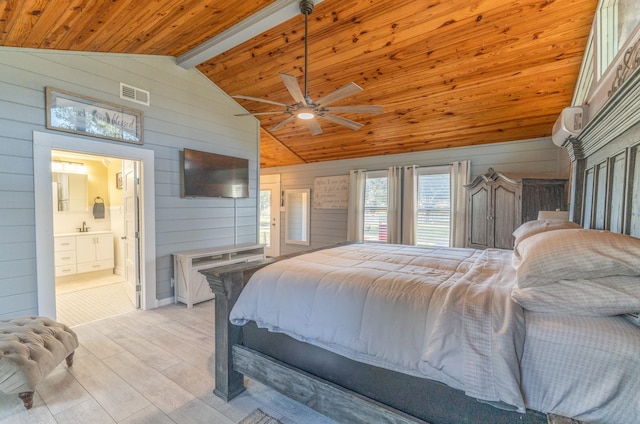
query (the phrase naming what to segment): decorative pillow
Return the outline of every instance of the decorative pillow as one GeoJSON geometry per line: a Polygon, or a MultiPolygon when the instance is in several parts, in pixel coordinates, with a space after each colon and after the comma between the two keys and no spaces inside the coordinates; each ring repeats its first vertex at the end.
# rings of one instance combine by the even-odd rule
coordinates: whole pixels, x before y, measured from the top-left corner
{"type": "Polygon", "coordinates": [[[529,237],[519,243],[518,252],[521,258],[521,262],[517,269],[517,285],[520,289],[547,285],[562,280],[568,280],[587,279],[592,280],[612,276],[640,276],[640,240],[626,235],[618,234],[607,231],[576,229],[563,229],[554,231],[543,232],[529,237]]]}
{"type": "Polygon", "coordinates": [[[517,248],[520,242],[536,234],[547,231],[563,229],[581,229],[582,227],[578,224],[573,222],[557,219],[547,219],[543,220],[534,220],[526,222],[521,225],[513,232],[514,239],[514,253],[518,259],[517,248]]]}
{"type": "Polygon", "coordinates": [[[536,312],[596,316],[606,316],[623,314],[633,311],[640,310],[640,277],[617,276],[595,279],[561,280],[555,283],[542,286],[523,288],[515,287],[511,297],[525,309],[536,312]]]}

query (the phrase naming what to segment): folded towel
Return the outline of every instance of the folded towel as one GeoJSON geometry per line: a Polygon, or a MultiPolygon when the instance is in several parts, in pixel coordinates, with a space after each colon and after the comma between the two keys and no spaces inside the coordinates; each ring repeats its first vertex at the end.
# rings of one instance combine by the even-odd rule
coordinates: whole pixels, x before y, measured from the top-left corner
{"type": "Polygon", "coordinates": [[[105,207],[103,199],[101,197],[97,197],[94,202],[93,211],[93,215],[95,219],[104,219],[105,217],[105,207]]]}

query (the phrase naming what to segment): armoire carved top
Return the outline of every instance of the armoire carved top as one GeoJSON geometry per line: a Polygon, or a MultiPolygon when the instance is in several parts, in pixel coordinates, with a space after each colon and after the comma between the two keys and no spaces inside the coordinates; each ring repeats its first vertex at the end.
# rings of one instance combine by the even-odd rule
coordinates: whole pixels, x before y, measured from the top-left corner
{"type": "Polygon", "coordinates": [[[503,173],[495,171],[493,168],[489,168],[487,173],[479,175],[471,182],[463,186],[468,189],[473,188],[482,183],[492,184],[500,180],[503,180],[509,183],[514,184],[519,184],[522,182],[519,180],[515,180],[506,176],[503,173]]]}

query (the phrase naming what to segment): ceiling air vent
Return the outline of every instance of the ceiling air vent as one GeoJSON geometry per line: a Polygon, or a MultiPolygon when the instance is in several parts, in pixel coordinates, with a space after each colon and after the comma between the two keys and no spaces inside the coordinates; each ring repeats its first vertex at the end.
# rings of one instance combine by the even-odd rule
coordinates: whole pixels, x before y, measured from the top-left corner
{"type": "Polygon", "coordinates": [[[120,82],[120,97],[131,101],[149,106],[150,102],[150,95],[149,91],[143,90],[120,82]]]}

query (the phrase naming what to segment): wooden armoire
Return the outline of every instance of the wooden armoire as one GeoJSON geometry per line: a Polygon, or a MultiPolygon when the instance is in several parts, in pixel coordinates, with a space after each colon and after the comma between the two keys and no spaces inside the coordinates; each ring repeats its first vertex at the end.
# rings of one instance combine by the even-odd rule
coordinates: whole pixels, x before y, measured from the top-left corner
{"type": "Polygon", "coordinates": [[[472,182],[466,185],[468,192],[467,246],[474,248],[492,248],[513,249],[513,238],[512,234],[516,228],[525,222],[537,219],[539,210],[564,210],[566,206],[565,188],[567,179],[548,179],[532,178],[512,179],[499,172],[489,168],[488,172],[475,178],[472,182]]]}

